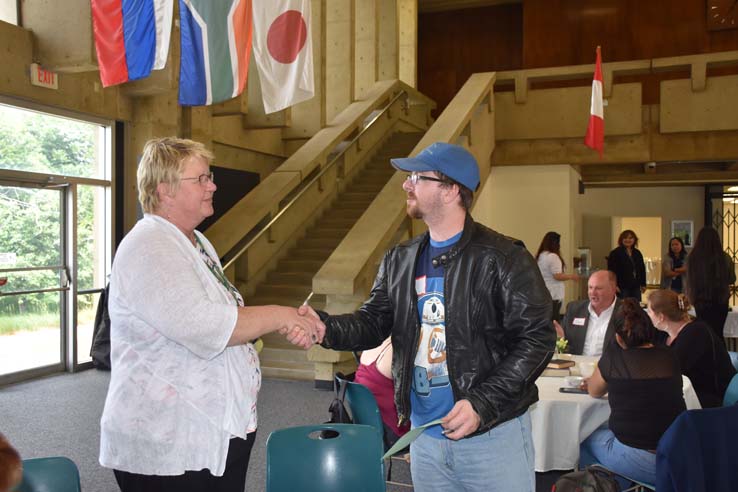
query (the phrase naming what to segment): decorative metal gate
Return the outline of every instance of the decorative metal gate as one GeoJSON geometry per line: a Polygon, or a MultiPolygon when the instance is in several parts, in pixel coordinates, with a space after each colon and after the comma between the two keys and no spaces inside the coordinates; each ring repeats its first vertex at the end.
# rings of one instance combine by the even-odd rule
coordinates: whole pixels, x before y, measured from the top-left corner
{"type": "MultiPolygon", "coordinates": [[[[716,230],[721,238],[724,250],[729,254],[735,266],[738,262],[738,187],[727,188],[722,185],[707,185],[705,189],[705,224],[710,225],[716,230]]],[[[731,288],[731,306],[735,306],[738,298],[738,292],[734,284],[731,288]]]]}

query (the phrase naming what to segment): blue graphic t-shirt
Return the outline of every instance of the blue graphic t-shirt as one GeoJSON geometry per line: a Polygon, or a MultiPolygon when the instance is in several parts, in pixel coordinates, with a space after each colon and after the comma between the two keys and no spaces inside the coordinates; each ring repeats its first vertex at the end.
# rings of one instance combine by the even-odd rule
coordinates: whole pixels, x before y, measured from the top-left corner
{"type": "MultiPolygon", "coordinates": [[[[445,309],[444,294],[444,266],[433,267],[432,259],[448,251],[460,238],[461,232],[448,240],[441,242],[430,241],[430,245],[422,253],[417,266],[415,283],[421,330],[418,351],[415,359],[411,397],[411,423],[414,428],[447,415],[454,405],[453,394],[449,381],[446,360],[445,309]]],[[[442,429],[439,425],[428,428],[425,432],[429,436],[440,439],[445,437],[441,434],[442,429]]]]}

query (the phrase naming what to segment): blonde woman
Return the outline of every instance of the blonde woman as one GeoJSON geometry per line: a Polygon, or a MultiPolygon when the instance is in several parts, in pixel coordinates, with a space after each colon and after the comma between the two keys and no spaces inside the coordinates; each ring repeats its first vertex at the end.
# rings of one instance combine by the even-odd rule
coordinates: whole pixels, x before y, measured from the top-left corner
{"type": "Polygon", "coordinates": [[[269,332],[280,331],[292,342],[307,348],[312,344],[311,337],[322,338],[322,323],[314,318],[299,316],[295,308],[276,306],[245,306],[244,300],[223,272],[217,253],[204,235],[194,229],[213,212],[213,196],[217,188],[209,165],[213,156],[201,143],[175,138],[165,138],[147,141],[138,169],[139,198],[145,215],[120,243],[111,273],[109,308],[111,323],[111,380],[101,420],[100,464],[113,469],[121,491],[244,491],[247,466],[257,427],[256,403],[261,380],[258,356],[251,341],[269,332]]]}
{"type": "Polygon", "coordinates": [[[654,326],[668,335],[666,342],[676,354],[680,362],[681,372],[689,378],[693,385],[703,408],[722,406],[723,397],[727,387],[736,371],[733,366],[723,341],[717,337],[705,322],[698,320],[692,320],[688,312],[690,305],[685,295],[666,290],[658,290],[649,295],[647,312],[654,326]]]}

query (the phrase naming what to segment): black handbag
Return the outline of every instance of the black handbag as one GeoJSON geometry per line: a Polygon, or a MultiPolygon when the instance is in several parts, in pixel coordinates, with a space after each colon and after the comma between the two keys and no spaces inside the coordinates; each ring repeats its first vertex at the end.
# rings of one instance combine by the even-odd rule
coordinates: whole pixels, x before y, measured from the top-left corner
{"type": "Polygon", "coordinates": [[[329,409],[330,419],[325,423],[339,423],[348,424],[353,423],[352,419],[344,404],[345,395],[348,384],[348,380],[353,378],[351,376],[347,377],[341,373],[337,373],[334,379],[334,399],[331,403],[329,409]]]}
{"type": "Polygon", "coordinates": [[[111,370],[110,345],[110,318],[108,310],[109,288],[109,283],[101,293],[99,299],[94,324],[90,354],[93,364],[96,369],[109,371],[111,370]]]}

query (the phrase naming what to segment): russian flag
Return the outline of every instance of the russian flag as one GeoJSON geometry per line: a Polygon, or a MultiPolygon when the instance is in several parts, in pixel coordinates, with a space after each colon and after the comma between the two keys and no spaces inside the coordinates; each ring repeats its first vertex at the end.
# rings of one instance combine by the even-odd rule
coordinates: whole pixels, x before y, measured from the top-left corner
{"type": "Polygon", "coordinates": [[[188,106],[207,105],[227,100],[237,96],[243,92],[246,83],[252,40],[252,13],[251,0],[180,0],[181,55],[179,85],[179,104],[188,106]]]}
{"type": "Polygon", "coordinates": [[[91,0],[94,35],[101,80],[104,87],[118,84],[148,76],[152,69],[160,69],[165,66],[168,53],[173,13],[173,0],[91,0]]]}

